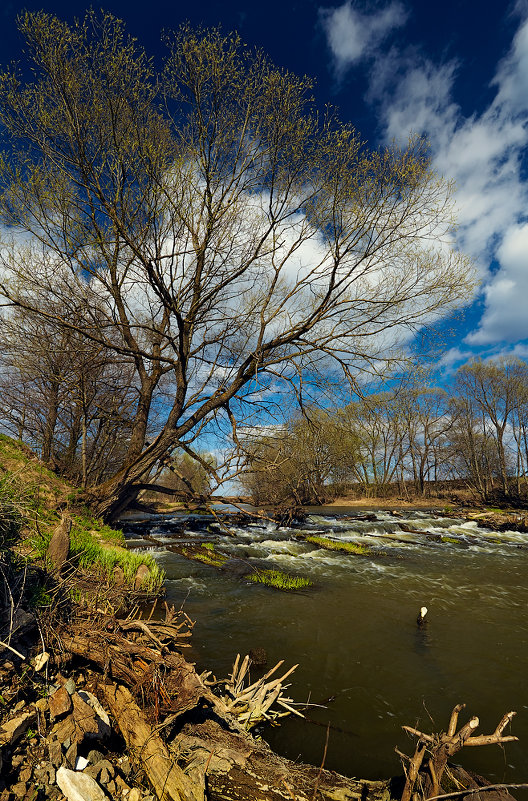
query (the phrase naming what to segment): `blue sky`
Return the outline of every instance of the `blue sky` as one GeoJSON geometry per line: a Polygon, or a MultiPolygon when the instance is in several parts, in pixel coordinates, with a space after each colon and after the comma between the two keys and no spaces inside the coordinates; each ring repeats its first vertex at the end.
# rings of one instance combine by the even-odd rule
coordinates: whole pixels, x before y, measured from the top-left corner
{"type": "MultiPolygon", "coordinates": [[[[338,105],[342,117],[351,121],[370,144],[376,146],[392,139],[403,142],[411,131],[429,136],[434,163],[445,176],[456,180],[460,224],[457,236],[461,248],[473,257],[482,285],[449,344],[443,363],[447,373],[473,355],[513,354],[528,357],[528,160],[525,152],[528,138],[528,0],[517,2],[470,0],[367,2],[330,3],[317,1],[246,3],[229,0],[218,2],[138,3],[108,0],[103,7],[126,21],[128,30],[140,39],[150,53],[162,52],[158,33],[165,28],[174,28],[187,19],[193,24],[222,25],[225,30],[237,29],[248,44],[262,47],[278,65],[315,78],[317,103],[338,105]]],[[[21,43],[16,29],[15,18],[20,9],[44,9],[67,19],[84,15],[85,3],[51,2],[5,3],[0,18],[0,52],[2,63],[20,56],[21,43]]]]}

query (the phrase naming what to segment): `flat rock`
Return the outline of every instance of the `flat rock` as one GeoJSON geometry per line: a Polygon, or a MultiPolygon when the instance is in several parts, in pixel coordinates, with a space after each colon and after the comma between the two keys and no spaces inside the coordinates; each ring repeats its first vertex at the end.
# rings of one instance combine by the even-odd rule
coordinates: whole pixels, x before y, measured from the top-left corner
{"type": "Polygon", "coordinates": [[[50,715],[52,719],[58,719],[63,717],[71,711],[73,707],[72,699],[65,686],[61,686],[54,694],[49,697],[49,703],[50,715]]]}
{"type": "Polygon", "coordinates": [[[86,690],[79,690],[78,695],[86,704],[92,708],[95,714],[99,732],[99,737],[102,738],[110,736],[111,732],[111,726],[109,716],[94,694],[86,690]]]}
{"type": "Polygon", "coordinates": [[[85,738],[100,738],[100,728],[96,714],[92,708],[76,693],[72,696],[73,710],[67,717],[55,724],[51,733],[53,739],[63,744],[67,744],[67,747],[73,743],[81,744],[85,738]]]}
{"type": "Polygon", "coordinates": [[[33,663],[34,670],[37,672],[41,671],[46,665],[50,659],[50,655],[45,651],[43,651],[34,658],[33,663]]]}
{"type": "Polygon", "coordinates": [[[77,772],[61,767],[57,770],[56,777],[56,782],[60,789],[69,801],[107,801],[107,797],[104,791],[93,778],[82,772],[77,772]]]}
{"type": "Polygon", "coordinates": [[[12,745],[22,736],[32,723],[36,722],[36,711],[32,710],[27,712],[22,715],[7,721],[3,723],[0,729],[0,747],[6,745],[12,745]]]}

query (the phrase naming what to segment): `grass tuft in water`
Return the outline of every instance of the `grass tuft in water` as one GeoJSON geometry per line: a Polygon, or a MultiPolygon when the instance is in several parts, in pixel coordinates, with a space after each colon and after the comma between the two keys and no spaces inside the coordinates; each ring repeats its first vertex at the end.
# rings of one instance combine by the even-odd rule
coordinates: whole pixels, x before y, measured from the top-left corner
{"type": "Polygon", "coordinates": [[[339,542],[325,537],[313,535],[304,537],[306,541],[319,546],[325,549],[339,551],[360,555],[369,554],[369,547],[349,542],[339,542]]]}
{"type": "Polygon", "coordinates": [[[276,570],[267,569],[259,571],[249,574],[246,578],[252,582],[264,584],[281,590],[290,591],[307,588],[314,585],[308,578],[300,576],[295,576],[276,570]]]}
{"type": "Polygon", "coordinates": [[[184,557],[196,561],[218,568],[222,567],[229,557],[215,550],[214,546],[210,543],[202,544],[202,547],[183,547],[178,550],[184,557]]]}

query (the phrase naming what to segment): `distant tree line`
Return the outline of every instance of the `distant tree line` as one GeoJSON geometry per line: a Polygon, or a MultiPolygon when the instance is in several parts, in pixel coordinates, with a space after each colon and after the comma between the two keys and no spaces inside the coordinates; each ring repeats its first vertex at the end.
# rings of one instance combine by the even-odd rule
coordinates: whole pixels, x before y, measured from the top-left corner
{"type": "Polygon", "coordinates": [[[304,416],[297,415],[286,425],[264,436],[255,435],[246,441],[247,469],[241,481],[256,503],[320,503],[352,491],[364,496],[417,495],[425,496],[437,490],[439,482],[458,482],[484,501],[521,498],[528,490],[528,365],[517,358],[493,362],[472,361],[459,369],[449,390],[414,384],[412,388],[394,390],[369,395],[343,408],[328,410],[307,410],[304,416]]]}

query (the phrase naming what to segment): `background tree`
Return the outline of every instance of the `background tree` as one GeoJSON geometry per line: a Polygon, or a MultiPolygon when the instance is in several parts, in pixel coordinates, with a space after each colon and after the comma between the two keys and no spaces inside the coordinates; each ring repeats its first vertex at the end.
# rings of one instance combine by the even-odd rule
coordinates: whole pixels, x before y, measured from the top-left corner
{"type": "Polygon", "coordinates": [[[109,15],[93,14],[71,26],[44,12],[22,14],[20,22],[35,76],[28,80],[13,68],[0,75],[0,114],[6,147],[0,169],[0,217],[15,235],[13,246],[3,248],[3,292],[8,301],[84,338],[96,348],[109,349],[133,365],[137,396],[125,453],[114,475],[85,494],[98,513],[112,517],[129,505],[158,461],[182,441],[189,452],[199,429],[228,419],[234,424],[267,393],[298,392],[301,382],[318,384],[341,369],[346,378],[369,363],[394,357],[400,341],[466,299],[470,281],[467,260],[450,246],[451,188],[431,170],[425,143],[416,139],[406,147],[368,151],[352,128],[331,115],[320,119],[310,99],[310,82],[274,67],[262,54],[245,49],[237,36],[185,28],[169,39],[166,67],[160,76],[138,44],[125,36],[122,24],[109,15]],[[147,433],[162,385],[169,401],[147,446],[147,433]],[[34,300],[44,294],[53,300],[48,310],[34,300]],[[16,247],[19,232],[33,245],[16,247]]]}

